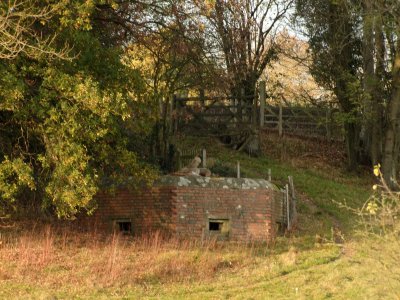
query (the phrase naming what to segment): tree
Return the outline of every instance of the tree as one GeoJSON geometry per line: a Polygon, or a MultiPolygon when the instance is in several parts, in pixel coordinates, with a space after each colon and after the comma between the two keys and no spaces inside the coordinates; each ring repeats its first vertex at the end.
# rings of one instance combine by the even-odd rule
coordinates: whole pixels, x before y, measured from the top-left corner
{"type": "Polygon", "coordinates": [[[242,92],[251,99],[254,98],[257,82],[269,64],[276,58],[279,51],[279,46],[275,40],[276,32],[286,13],[291,6],[292,1],[285,1],[271,0],[267,1],[257,0],[239,0],[231,1],[217,0],[215,1],[195,1],[205,19],[204,24],[208,39],[212,41],[212,45],[220,51],[227,71],[231,92],[231,94],[240,99],[242,92]]]}
{"type": "Polygon", "coordinates": [[[43,36],[44,24],[54,18],[61,5],[43,5],[40,1],[34,0],[8,0],[0,3],[0,59],[11,59],[15,58],[22,53],[31,57],[36,57],[40,55],[46,55],[47,57],[68,58],[69,47],[65,45],[64,49],[55,49],[54,43],[56,38],[56,34],[52,35],[43,36]]]}
{"type": "Polygon", "coordinates": [[[398,188],[397,176],[398,171],[400,146],[400,41],[397,39],[396,46],[396,50],[392,72],[391,95],[387,108],[387,123],[385,132],[385,136],[383,158],[382,171],[384,178],[391,188],[398,188]]]}
{"type": "Polygon", "coordinates": [[[361,66],[361,38],[357,31],[360,25],[357,11],[358,7],[346,0],[332,1],[308,0],[306,1],[296,1],[296,7],[297,21],[307,37],[310,47],[312,59],[311,73],[320,85],[333,92],[338,100],[342,112],[345,131],[347,156],[348,156],[348,167],[351,171],[357,168],[359,160],[360,107],[359,103],[362,92],[360,85],[360,77],[359,70],[361,66]]]}
{"type": "MultiPolygon", "coordinates": [[[[106,43],[105,33],[95,29],[93,17],[95,10],[94,0],[70,1],[47,5],[47,10],[54,12],[42,25],[38,19],[30,24],[29,32],[43,32],[44,41],[49,36],[53,37],[54,53],[60,53],[66,44],[75,45],[70,51],[71,60],[60,59],[41,49],[29,47],[0,60],[0,124],[0,201],[3,212],[27,202],[36,206],[42,206],[54,212],[60,217],[72,217],[81,210],[91,211],[94,207],[93,197],[100,187],[124,183],[131,178],[131,185],[144,183],[155,176],[154,169],[145,163],[147,149],[140,149],[132,143],[132,136],[144,136],[150,133],[153,113],[152,106],[142,94],[144,84],[139,72],[123,64],[121,60],[124,53],[121,47],[112,43],[106,43]]],[[[20,4],[21,12],[31,9],[20,4]]],[[[22,2],[27,5],[33,2],[22,2]]]]}
{"type": "Polygon", "coordinates": [[[374,166],[382,161],[382,175],[391,188],[398,188],[397,182],[400,146],[400,45],[399,41],[400,27],[399,19],[400,5],[395,1],[373,1],[369,0],[355,1],[329,1],[310,0],[297,2],[297,14],[300,16],[309,39],[313,58],[313,76],[328,88],[330,87],[337,97],[342,109],[347,115],[345,123],[349,160],[349,166],[353,169],[357,164],[357,153],[361,148],[358,144],[358,138],[360,134],[359,127],[363,126],[362,135],[363,149],[374,166]]]}
{"type": "Polygon", "coordinates": [[[399,184],[397,181],[399,169],[398,170],[400,155],[400,39],[400,23],[399,19],[400,15],[400,5],[395,1],[378,1],[375,5],[385,29],[385,35],[386,41],[389,46],[389,50],[384,55],[389,55],[391,69],[389,74],[389,92],[385,114],[386,119],[385,126],[383,149],[382,170],[383,176],[385,180],[391,188],[399,188],[399,184]]]}
{"type": "Polygon", "coordinates": [[[279,36],[281,52],[278,56],[278,59],[271,64],[271,69],[268,69],[263,76],[267,82],[269,93],[269,97],[268,101],[277,104],[283,102],[288,105],[312,105],[317,106],[333,104],[334,98],[331,91],[325,89],[317,84],[315,80],[309,71],[312,62],[310,58],[308,43],[294,35],[287,32],[282,32],[279,36]]]}
{"type": "Polygon", "coordinates": [[[363,81],[364,99],[363,108],[366,128],[364,136],[365,146],[366,150],[370,156],[370,160],[374,166],[382,161],[383,144],[384,140],[385,115],[387,111],[385,104],[390,96],[388,86],[390,85],[388,65],[385,58],[391,56],[387,48],[384,20],[385,18],[381,8],[379,8],[379,1],[363,0],[361,14],[363,22],[363,26],[362,30],[363,36],[363,81]]]}

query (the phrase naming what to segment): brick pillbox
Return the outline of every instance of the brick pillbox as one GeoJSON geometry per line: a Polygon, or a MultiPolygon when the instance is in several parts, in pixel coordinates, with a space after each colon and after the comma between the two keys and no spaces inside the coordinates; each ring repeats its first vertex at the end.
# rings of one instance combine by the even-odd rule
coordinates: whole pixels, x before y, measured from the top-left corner
{"type": "Polygon", "coordinates": [[[282,217],[282,192],[272,183],[263,179],[231,178],[219,178],[195,176],[161,176],[151,187],[134,190],[122,187],[112,194],[101,192],[96,195],[98,207],[92,216],[84,217],[84,221],[96,225],[97,229],[107,232],[117,231],[138,236],[157,231],[172,236],[182,238],[211,238],[246,241],[250,240],[269,241],[275,237],[278,225],[282,217]]]}

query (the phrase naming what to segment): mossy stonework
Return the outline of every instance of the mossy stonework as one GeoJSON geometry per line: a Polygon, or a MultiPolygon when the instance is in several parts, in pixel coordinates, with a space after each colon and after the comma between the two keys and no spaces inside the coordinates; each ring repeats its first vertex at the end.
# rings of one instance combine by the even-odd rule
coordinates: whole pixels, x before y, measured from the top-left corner
{"type": "Polygon", "coordinates": [[[133,191],[126,188],[120,189],[114,194],[101,193],[97,194],[98,208],[92,217],[88,217],[87,221],[92,222],[102,230],[109,231],[129,228],[130,233],[134,235],[140,235],[155,231],[160,231],[165,234],[185,238],[215,238],[227,240],[261,240],[268,241],[275,237],[282,194],[276,186],[270,182],[263,179],[231,178],[215,178],[196,176],[163,176],[158,179],[151,188],[145,188],[133,191]]]}

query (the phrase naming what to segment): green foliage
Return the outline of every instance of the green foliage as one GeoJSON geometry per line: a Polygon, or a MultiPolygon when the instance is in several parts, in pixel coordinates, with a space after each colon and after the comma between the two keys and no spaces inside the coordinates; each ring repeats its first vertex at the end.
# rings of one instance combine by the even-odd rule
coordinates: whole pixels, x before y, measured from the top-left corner
{"type": "MultiPolygon", "coordinates": [[[[25,272],[17,277],[21,273],[15,265],[22,262],[16,262],[15,247],[12,245],[12,259],[5,259],[4,272],[10,276],[10,280],[0,282],[0,290],[5,297],[12,298],[18,290],[18,296],[25,295],[38,298],[50,296],[91,298],[118,297],[153,299],[154,295],[168,299],[224,299],[228,298],[281,299],[293,298],[310,299],[356,299],[360,298],[375,299],[395,298],[399,290],[398,269],[399,245],[397,236],[395,243],[370,239],[362,241],[353,238],[351,230],[346,230],[346,244],[336,244],[330,234],[333,221],[338,222],[341,229],[347,224],[355,224],[356,219],[353,213],[338,208],[331,200],[348,202],[352,207],[359,207],[369,195],[366,178],[338,175],[334,172],[324,172],[311,165],[298,169],[287,163],[280,163],[265,157],[255,158],[228,149],[213,140],[192,139],[179,142],[187,147],[206,148],[209,159],[218,159],[222,162],[232,162],[240,160],[242,168],[252,177],[266,177],[268,168],[272,168],[273,182],[287,180],[287,174],[293,175],[298,198],[300,222],[296,231],[283,238],[278,238],[274,244],[238,243],[216,244],[212,243],[191,244],[184,241],[181,245],[174,240],[171,246],[156,235],[153,239],[145,237],[142,247],[140,239],[127,244],[116,243],[116,259],[120,262],[115,270],[116,277],[110,281],[110,268],[97,269],[99,265],[108,260],[110,243],[103,245],[97,242],[92,251],[92,258],[88,264],[87,248],[70,244],[64,246],[56,241],[49,264],[33,269],[36,265],[28,265],[25,272]],[[134,275],[145,283],[145,288],[138,284],[130,275],[134,264],[142,266],[134,275]],[[54,288],[51,283],[68,278],[62,286],[54,288]],[[215,260],[219,264],[208,273],[204,272],[215,260]],[[64,257],[72,258],[73,264],[66,265],[64,257]],[[154,251],[149,252],[149,244],[154,243],[154,251]],[[382,265],[377,265],[377,258],[382,259],[382,265]],[[149,268],[142,267],[150,260],[149,268]],[[93,287],[92,281],[98,282],[98,286],[93,287]],[[68,280],[73,272],[73,280],[68,280]],[[92,279],[88,281],[88,273],[92,279]],[[397,273],[395,278],[392,271],[397,273]],[[106,283],[101,282],[105,277],[106,283]]],[[[34,258],[42,252],[31,251],[34,258]]],[[[87,245],[85,235],[83,244],[87,245]]]]}
{"type": "Polygon", "coordinates": [[[150,181],[156,174],[154,169],[142,161],[146,150],[146,145],[134,149],[129,145],[132,135],[147,135],[151,129],[154,111],[154,105],[141,96],[145,87],[139,72],[121,63],[123,53],[120,47],[106,46],[100,42],[97,31],[92,30],[93,21],[92,17],[97,1],[63,1],[56,5],[49,4],[49,8],[59,12],[42,24],[49,33],[55,32],[56,42],[62,50],[65,45],[73,45],[68,54],[74,59],[56,59],[42,54],[35,58],[21,54],[11,60],[0,59],[0,134],[4,137],[0,141],[0,176],[1,180],[0,197],[3,201],[17,201],[17,192],[25,187],[36,188],[37,197],[32,196],[31,201],[41,201],[35,204],[54,211],[60,217],[70,218],[83,209],[90,212],[94,206],[92,199],[104,181],[113,181],[116,185],[127,177],[137,178],[132,181],[138,184],[150,181]]]}
{"type": "MultiPolygon", "coordinates": [[[[33,178],[32,169],[29,165],[25,163],[20,159],[9,160],[7,156],[0,164],[0,204],[3,206],[8,206],[14,202],[15,202],[17,194],[21,186],[26,186],[33,190],[35,189],[35,183],[33,178]]],[[[2,211],[0,206],[0,208],[0,214],[2,211]]]]}
{"type": "Polygon", "coordinates": [[[351,77],[356,75],[357,68],[361,66],[361,36],[357,33],[356,28],[358,28],[360,20],[357,13],[358,7],[350,1],[344,0],[326,1],[312,0],[306,1],[296,1],[296,9],[297,21],[304,29],[304,33],[308,38],[313,65],[311,71],[319,83],[328,88],[334,88],[337,80],[342,80],[349,81],[351,77]]]}
{"type": "Polygon", "coordinates": [[[353,1],[343,0],[328,1],[312,0],[296,1],[296,14],[298,24],[303,30],[308,39],[312,64],[310,68],[311,73],[318,84],[333,92],[337,99],[341,110],[344,114],[338,119],[343,122],[347,146],[348,164],[349,170],[353,170],[358,166],[360,153],[358,137],[360,133],[359,124],[362,117],[360,113],[360,104],[363,94],[361,86],[362,53],[362,36],[359,31],[361,19],[359,4],[353,1]]]}

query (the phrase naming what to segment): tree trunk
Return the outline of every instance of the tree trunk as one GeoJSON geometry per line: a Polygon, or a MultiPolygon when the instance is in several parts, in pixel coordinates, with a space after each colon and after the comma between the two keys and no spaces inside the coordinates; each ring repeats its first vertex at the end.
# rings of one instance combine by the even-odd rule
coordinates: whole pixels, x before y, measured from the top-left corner
{"type": "Polygon", "coordinates": [[[366,127],[364,139],[364,149],[368,159],[375,165],[381,161],[381,153],[382,137],[381,133],[382,127],[382,83],[384,68],[384,42],[382,34],[382,23],[379,15],[374,12],[372,0],[363,0],[363,65],[364,73],[363,84],[365,96],[364,97],[364,114],[366,123],[366,127]],[[373,56],[376,52],[376,57],[373,56]],[[376,62],[376,67],[373,63],[376,62]]]}
{"type": "Polygon", "coordinates": [[[352,102],[348,92],[349,88],[347,80],[339,79],[336,84],[335,94],[340,104],[342,110],[346,115],[346,119],[344,122],[345,136],[346,148],[346,152],[348,160],[347,163],[347,167],[349,171],[353,171],[357,169],[359,162],[359,150],[360,135],[359,116],[357,112],[356,105],[352,102]]]}
{"type": "Polygon", "coordinates": [[[362,138],[363,142],[363,153],[366,159],[369,160],[374,161],[376,153],[374,153],[374,136],[373,132],[375,127],[374,122],[374,91],[376,80],[374,66],[374,32],[373,34],[374,26],[374,18],[370,0],[363,0],[363,43],[362,47],[363,53],[363,86],[364,92],[363,107],[365,122],[364,124],[365,128],[362,138]]]}
{"type": "Polygon", "coordinates": [[[373,112],[372,116],[373,120],[371,138],[371,156],[372,164],[375,165],[382,161],[382,143],[383,135],[382,131],[383,127],[383,99],[384,91],[385,69],[385,44],[383,32],[382,16],[377,15],[375,22],[375,48],[376,54],[375,58],[376,62],[375,75],[375,87],[373,93],[373,99],[374,97],[372,113],[373,112]]]}
{"type": "Polygon", "coordinates": [[[346,150],[348,159],[347,166],[347,167],[349,171],[353,171],[357,169],[359,160],[359,126],[354,122],[346,122],[344,128],[345,126],[346,150]]]}
{"type": "Polygon", "coordinates": [[[397,41],[396,51],[392,73],[392,92],[390,101],[387,108],[387,123],[385,135],[382,169],[383,176],[387,184],[393,189],[398,187],[397,178],[399,154],[400,138],[400,40],[397,41]]]}
{"type": "Polygon", "coordinates": [[[231,93],[234,99],[236,99],[238,104],[237,110],[238,120],[250,121],[251,115],[248,107],[253,104],[256,89],[257,81],[258,77],[256,80],[252,79],[246,79],[239,82],[234,85],[231,89],[231,93]],[[243,110],[243,105],[245,107],[243,110]]]}

